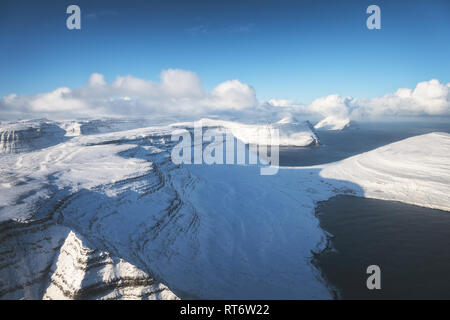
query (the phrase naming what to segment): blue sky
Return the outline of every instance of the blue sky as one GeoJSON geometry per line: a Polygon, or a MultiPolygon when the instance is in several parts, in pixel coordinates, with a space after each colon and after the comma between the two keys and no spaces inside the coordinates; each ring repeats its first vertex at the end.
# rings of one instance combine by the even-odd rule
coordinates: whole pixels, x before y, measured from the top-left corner
{"type": "Polygon", "coordinates": [[[435,78],[445,83],[450,81],[450,1],[445,1],[267,1],[261,0],[241,1],[91,1],[2,1],[0,3],[0,97],[11,93],[32,94],[49,91],[62,86],[73,88],[82,87],[93,72],[103,73],[107,81],[112,81],[118,75],[130,75],[157,81],[161,70],[171,68],[190,70],[198,74],[207,90],[226,80],[237,79],[254,87],[259,99],[293,99],[307,103],[318,97],[334,93],[369,98],[393,92],[400,87],[414,88],[417,83],[435,78]],[[66,7],[74,3],[81,7],[82,30],[71,30],[66,29],[66,7]],[[375,3],[381,7],[382,30],[367,30],[366,25],[366,7],[375,3]]]}

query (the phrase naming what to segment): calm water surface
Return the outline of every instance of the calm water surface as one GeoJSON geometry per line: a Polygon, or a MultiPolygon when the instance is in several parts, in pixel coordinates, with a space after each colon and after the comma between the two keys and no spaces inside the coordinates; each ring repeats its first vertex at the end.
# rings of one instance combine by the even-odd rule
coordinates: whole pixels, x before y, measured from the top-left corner
{"type": "Polygon", "coordinates": [[[397,202],[362,198],[351,196],[337,196],[327,201],[321,202],[316,211],[321,227],[332,235],[328,241],[334,250],[326,250],[318,255],[314,260],[328,282],[337,289],[339,298],[348,299],[450,299],[450,212],[420,207],[397,202]],[[369,276],[366,272],[367,266],[376,264],[381,268],[381,290],[367,290],[366,281],[369,276]]]}

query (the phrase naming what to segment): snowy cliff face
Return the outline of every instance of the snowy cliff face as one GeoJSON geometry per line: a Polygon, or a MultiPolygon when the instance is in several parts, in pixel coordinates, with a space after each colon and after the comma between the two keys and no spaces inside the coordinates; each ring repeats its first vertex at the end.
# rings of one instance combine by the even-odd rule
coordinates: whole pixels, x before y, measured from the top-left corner
{"type": "Polygon", "coordinates": [[[1,256],[0,273],[0,299],[148,299],[178,299],[175,295],[163,285],[147,274],[130,263],[118,258],[107,252],[96,249],[91,249],[85,241],[68,228],[57,225],[50,217],[46,217],[24,223],[9,221],[0,223],[0,252],[1,256]]]}
{"type": "Polygon", "coordinates": [[[306,146],[317,145],[319,144],[319,140],[313,129],[312,125],[307,121],[301,122],[296,119],[292,117],[285,117],[273,125],[273,127],[279,130],[280,136],[280,146],[306,146]]]}
{"type": "Polygon", "coordinates": [[[324,249],[326,236],[314,214],[315,203],[343,193],[397,200],[448,210],[450,206],[449,190],[450,170],[448,159],[450,152],[450,135],[443,133],[428,134],[401,141],[339,162],[320,166],[281,168],[274,176],[261,176],[256,165],[175,165],[170,158],[172,144],[170,137],[176,127],[161,126],[110,133],[77,136],[45,149],[0,157],[0,299],[36,298],[56,299],[163,298],[291,298],[331,298],[332,294],[316,269],[310,262],[313,253],[324,249]]]}
{"type": "Polygon", "coordinates": [[[159,283],[144,272],[133,265],[123,260],[112,256],[107,252],[89,248],[87,243],[74,233],[70,231],[59,251],[50,271],[50,283],[45,292],[43,299],[173,299],[177,298],[167,287],[159,283]]]}
{"type": "Polygon", "coordinates": [[[0,127],[0,153],[15,153],[26,152],[50,146],[61,142],[65,133],[59,126],[51,122],[38,120],[36,121],[27,121],[4,124],[0,127]]]}
{"type": "Polygon", "coordinates": [[[202,126],[203,128],[212,127],[217,127],[226,129],[237,139],[246,144],[271,145],[275,142],[281,146],[308,146],[318,144],[318,139],[317,137],[311,128],[309,122],[299,122],[292,118],[284,118],[278,122],[265,124],[246,124],[237,122],[217,120],[207,119],[202,119],[194,123],[177,123],[172,125],[176,127],[185,127],[202,126]],[[279,138],[278,140],[273,139],[274,129],[278,130],[279,138]]]}

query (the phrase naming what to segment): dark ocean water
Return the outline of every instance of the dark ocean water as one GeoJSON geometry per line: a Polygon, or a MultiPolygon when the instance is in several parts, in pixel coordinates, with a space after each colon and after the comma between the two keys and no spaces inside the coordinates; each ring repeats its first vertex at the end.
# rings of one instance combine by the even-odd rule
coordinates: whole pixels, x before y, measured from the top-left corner
{"type": "Polygon", "coordinates": [[[317,256],[314,260],[328,282],[337,289],[339,298],[348,299],[450,299],[450,212],[431,209],[390,201],[360,198],[352,196],[338,196],[320,203],[316,211],[321,227],[332,235],[329,240],[335,251],[326,250],[317,256]],[[367,290],[366,281],[369,276],[366,272],[369,265],[378,265],[381,270],[381,290],[367,290]]]}

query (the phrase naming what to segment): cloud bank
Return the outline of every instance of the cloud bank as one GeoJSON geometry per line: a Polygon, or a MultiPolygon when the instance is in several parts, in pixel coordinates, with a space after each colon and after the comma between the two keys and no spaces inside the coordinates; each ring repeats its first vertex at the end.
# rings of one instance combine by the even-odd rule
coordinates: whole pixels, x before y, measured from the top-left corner
{"type": "Polygon", "coordinates": [[[406,88],[400,88],[396,92],[387,94],[383,96],[370,99],[362,98],[344,97],[334,94],[316,99],[309,105],[305,105],[287,100],[269,100],[267,103],[273,107],[284,108],[293,113],[302,114],[318,114],[325,118],[332,118],[340,120],[349,119],[357,120],[362,118],[375,117],[410,116],[450,116],[450,83],[444,84],[433,78],[432,80],[418,83],[414,89],[406,88]]]}
{"type": "Polygon", "coordinates": [[[190,71],[175,69],[161,71],[159,83],[129,75],[119,76],[112,82],[106,82],[102,74],[93,73],[84,87],[72,89],[66,87],[58,88],[50,92],[29,96],[25,95],[11,94],[0,98],[0,117],[4,119],[11,118],[25,118],[46,117],[52,119],[66,119],[80,117],[148,116],[161,115],[186,116],[193,117],[211,114],[225,114],[244,117],[252,114],[271,117],[281,117],[287,114],[296,115],[314,115],[330,121],[358,120],[363,118],[391,116],[450,116],[450,83],[444,84],[435,79],[418,83],[414,89],[401,88],[394,92],[372,99],[345,97],[335,94],[318,98],[308,105],[288,100],[270,100],[262,103],[257,100],[255,90],[249,85],[236,80],[222,82],[209,92],[205,90],[198,75],[190,71]]]}
{"type": "Polygon", "coordinates": [[[90,117],[129,116],[145,116],[157,114],[188,115],[199,115],[214,112],[237,112],[258,106],[254,88],[237,80],[226,81],[215,87],[212,91],[208,92],[202,87],[201,79],[193,72],[183,70],[169,69],[161,72],[160,77],[160,82],[154,82],[129,75],[125,76],[119,76],[111,83],[106,82],[103,75],[98,73],[93,73],[84,87],[73,90],[65,87],[58,88],[50,92],[29,96],[13,94],[0,98],[0,112],[12,116],[40,115],[50,118],[90,117]]]}

